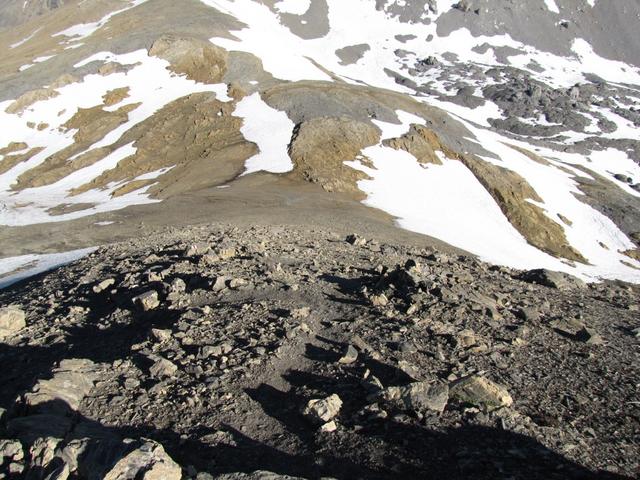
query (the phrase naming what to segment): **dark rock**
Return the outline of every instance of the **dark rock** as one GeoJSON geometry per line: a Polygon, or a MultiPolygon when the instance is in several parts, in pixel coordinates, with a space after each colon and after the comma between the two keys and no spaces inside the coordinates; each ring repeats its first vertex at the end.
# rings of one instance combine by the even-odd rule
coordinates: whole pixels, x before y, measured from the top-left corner
{"type": "Polygon", "coordinates": [[[382,399],[397,408],[408,411],[425,414],[430,411],[441,413],[446,407],[449,397],[449,387],[442,382],[438,381],[433,383],[425,382],[417,382],[401,387],[388,387],[382,394],[382,399]]]}
{"type": "Polygon", "coordinates": [[[524,272],[518,277],[524,281],[545,286],[550,288],[561,289],[582,288],[586,287],[586,283],[580,279],[567,273],[551,271],[544,269],[535,269],[524,272]]]}

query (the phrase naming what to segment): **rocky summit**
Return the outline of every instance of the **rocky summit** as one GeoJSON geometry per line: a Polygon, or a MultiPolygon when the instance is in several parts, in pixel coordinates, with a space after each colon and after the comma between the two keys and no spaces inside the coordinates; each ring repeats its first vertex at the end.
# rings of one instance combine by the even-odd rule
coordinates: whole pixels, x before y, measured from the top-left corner
{"type": "Polygon", "coordinates": [[[505,479],[628,479],[640,477],[640,141],[640,2],[633,0],[0,0],[0,479],[52,480],[505,479]]]}

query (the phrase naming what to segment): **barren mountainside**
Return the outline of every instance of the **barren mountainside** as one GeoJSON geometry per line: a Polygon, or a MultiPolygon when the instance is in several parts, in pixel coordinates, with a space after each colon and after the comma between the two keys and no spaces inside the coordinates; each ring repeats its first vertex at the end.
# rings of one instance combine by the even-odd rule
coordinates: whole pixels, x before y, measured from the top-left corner
{"type": "Polygon", "coordinates": [[[640,259],[640,1],[629,0],[0,0],[0,360],[11,368],[0,376],[0,478],[199,478],[426,478],[632,478],[638,474],[638,411],[637,384],[640,259]]]}

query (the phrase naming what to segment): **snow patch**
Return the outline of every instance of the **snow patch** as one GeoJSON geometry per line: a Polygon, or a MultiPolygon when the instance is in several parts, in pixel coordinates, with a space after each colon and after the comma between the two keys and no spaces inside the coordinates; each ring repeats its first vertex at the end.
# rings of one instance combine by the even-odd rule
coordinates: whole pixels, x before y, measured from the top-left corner
{"type": "Polygon", "coordinates": [[[53,37],[60,36],[64,36],[72,38],[73,41],[78,41],[86,38],[90,36],[105,25],[113,17],[119,14],[146,2],[147,0],[132,0],[130,4],[126,7],[115,11],[108,14],[96,22],[80,24],[75,25],[52,35],[53,37]]]}
{"type": "Polygon", "coordinates": [[[287,13],[297,15],[304,15],[309,9],[311,5],[311,0],[280,0],[275,4],[275,8],[282,13],[287,13]]]}
{"type": "Polygon", "coordinates": [[[44,272],[49,271],[64,265],[71,263],[92,253],[98,248],[95,247],[75,250],[62,253],[48,254],[32,254],[13,257],[9,257],[0,259],[0,290],[13,284],[44,272]]]}
{"type": "Polygon", "coordinates": [[[34,37],[42,28],[42,27],[36,30],[28,36],[25,38],[13,44],[11,44],[9,48],[12,49],[16,48],[26,43],[34,37]]]}
{"type": "Polygon", "coordinates": [[[259,171],[265,171],[273,173],[284,173],[293,170],[293,164],[288,154],[287,148],[292,136],[294,125],[284,112],[273,109],[263,101],[258,92],[244,98],[237,104],[234,115],[243,118],[243,124],[241,132],[246,140],[254,142],[261,151],[246,161],[244,175],[259,171]]]}
{"type": "Polygon", "coordinates": [[[556,0],[544,0],[547,7],[549,11],[556,13],[560,13],[560,11],[555,1],[556,0]]]}

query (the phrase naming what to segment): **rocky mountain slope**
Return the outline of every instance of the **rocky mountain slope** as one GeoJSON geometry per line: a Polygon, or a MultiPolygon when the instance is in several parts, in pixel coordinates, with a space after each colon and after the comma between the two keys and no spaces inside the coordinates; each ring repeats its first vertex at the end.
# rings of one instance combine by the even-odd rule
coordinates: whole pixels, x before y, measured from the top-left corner
{"type": "Polygon", "coordinates": [[[469,257],[395,242],[391,244],[320,229],[277,227],[244,229],[212,226],[161,232],[148,238],[105,247],[75,264],[1,291],[0,302],[15,307],[0,309],[0,360],[10,367],[0,371],[2,415],[1,466],[7,478],[78,478],[213,479],[350,478],[384,479],[438,477],[454,478],[583,479],[633,479],[639,472],[637,439],[639,414],[635,381],[638,376],[638,287],[617,283],[586,284],[572,276],[539,270],[525,272],[490,265],[469,257]]]}
{"type": "MultiPolygon", "coordinates": [[[[392,215],[400,227],[434,237],[495,263],[520,268],[542,267],[569,272],[588,280],[606,278],[639,281],[640,157],[637,138],[640,74],[635,26],[640,12],[637,2],[545,1],[526,2],[454,1],[293,0],[265,1],[186,0],[178,4],[164,0],[114,1],[24,2],[20,19],[14,21],[16,4],[3,9],[0,117],[0,221],[21,237],[31,237],[29,226],[95,216],[94,228],[118,209],[147,204],[147,212],[159,211],[153,203],[219,187],[233,189],[242,174],[270,178],[270,174],[316,185],[333,197],[341,195],[392,215]]],[[[68,244],[68,248],[94,246],[96,236],[89,234],[81,244],[68,244]]],[[[38,244],[41,253],[53,247],[45,241],[38,244]]]]}
{"type": "Polygon", "coordinates": [[[0,479],[385,479],[408,478],[626,479],[638,477],[640,292],[640,36],[640,3],[635,0],[460,0],[0,0],[0,365],[0,479]]]}

